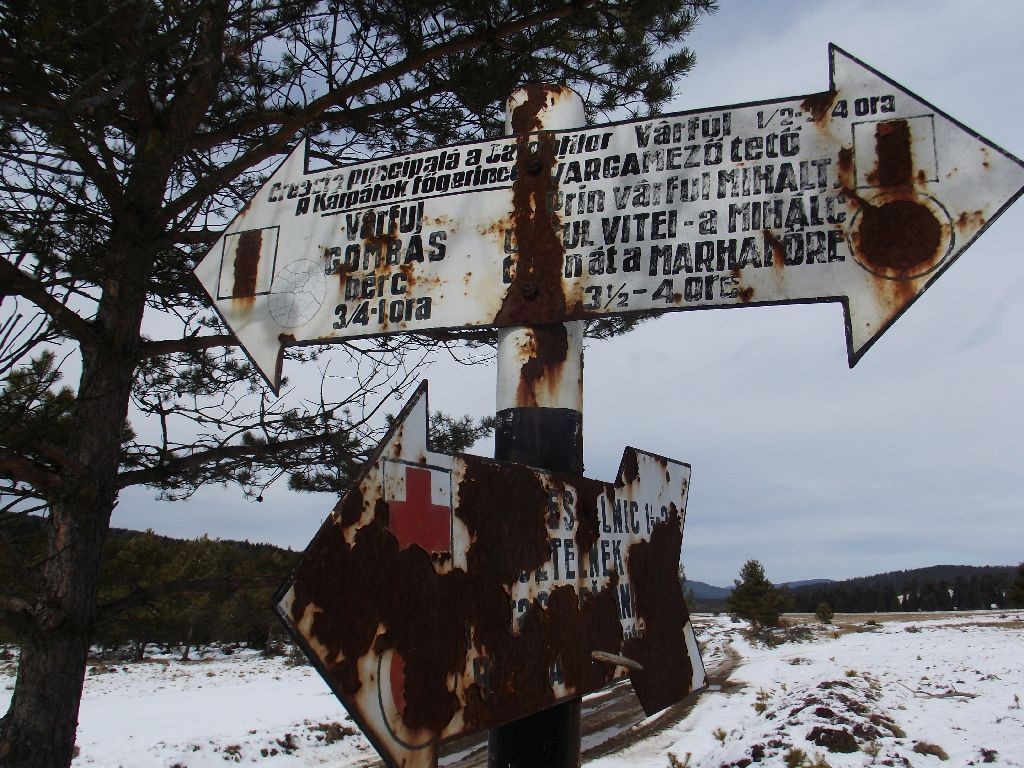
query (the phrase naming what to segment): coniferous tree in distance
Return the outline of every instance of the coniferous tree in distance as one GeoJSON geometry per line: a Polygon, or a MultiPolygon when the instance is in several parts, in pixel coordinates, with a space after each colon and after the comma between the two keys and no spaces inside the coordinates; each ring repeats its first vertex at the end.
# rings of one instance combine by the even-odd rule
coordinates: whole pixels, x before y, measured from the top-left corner
{"type": "Polygon", "coordinates": [[[734,588],[727,599],[727,607],[730,613],[750,622],[753,628],[778,626],[780,614],[785,606],[785,591],[777,588],[766,578],[764,568],[759,561],[752,559],[746,562],[741,570],[739,579],[734,580],[734,588]]]}
{"type": "Polygon", "coordinates": [[[815,614],[816,618],[823,624],[831,624],[834,615],[832,610],[828,603],[823,601],[817,607],[815,614]]]}
{"type": "Polygon", "coordinates": [[[1021,562],[1018,566],[1017,572],[1010,584],[1006,593],[1006,599],[1009,606],[1014,607],[1024,607],[1024,562],[1021,562]]]}
{"type": "Polygon", "coordinates": [[[687,580],[685,567],[681,562],[678,567],[678,576],[680,585],[683,590],[684,598],[687,608],[691,613],[696,611],[696,600],[694,592],[692,588],[687,588],[686,584],[687,580]]]}

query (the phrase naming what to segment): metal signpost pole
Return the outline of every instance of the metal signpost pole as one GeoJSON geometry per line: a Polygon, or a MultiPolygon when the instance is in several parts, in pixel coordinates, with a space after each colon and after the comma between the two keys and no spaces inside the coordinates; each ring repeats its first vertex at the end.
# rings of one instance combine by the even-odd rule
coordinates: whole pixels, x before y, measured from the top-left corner
{"type": "MultiPolygon", "coordinates": [[[[583,406],[583,321],[498,330],[495,450],[495,458],[577,475],[583,474],[582,412],[583,406]]],[[[489,768],[577,768],[580,764],[581,722],[581,699],[574,699],[489,731],[489,768]]],[[[531,131],[569,129],[584,125],[583,100],[571,89],[531,86],[517,92],[509,98],[506,114],[506,132],[518,134],[531,131]]],[[[517,202],[516,218],[530,218],[534,227],[555,229],[545,191],[549,180],[540,177],[537,192],[517,202]],[[531,211],[518,210],[520,203],[533,207],[531,211]]],[[[523,270],[537,258],[529,251],[540,246],[537,241],[546,233],[538,232],[538,237],[516,243],[521,255],[516,268],[523,270]]],[[[518,287],[526,303],[538,297],[538,287],[524,274],[517,274],[513,289],[518,287]]],[[[547,175],[543,162],[519,161],[518,166],[538,176],[547,175]]]]}

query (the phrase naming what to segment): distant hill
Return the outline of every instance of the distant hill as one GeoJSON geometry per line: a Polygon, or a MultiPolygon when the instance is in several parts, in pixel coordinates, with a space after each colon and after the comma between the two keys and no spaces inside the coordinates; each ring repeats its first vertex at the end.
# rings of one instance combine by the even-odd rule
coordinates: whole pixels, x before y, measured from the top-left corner
{"type": "MultiPolygon", "coordinates": [[[[276,626],[268,612],[269,594],[295,565],[300,554],[268,544],[202,538],[187,540],[113,528],[105,548],[99,598],[101,604],[117,604],[133,593],[149,591],[152,595],[115,614],[103,625],[98,642],[120,642],[146,635],[150,640],[171,642],[187,636],[203,641],[267,638],[267,626],[276,626]],[[160,592],[158,584],[192,579],[222,584],[207,592],[160,592]]],[[[824,601],[836,612],[971,610],[1006,606],[1005,594],[1017,566],[938,565],[842,580],[806,579],[786,583],[793,601],[792,612],[812,612],[824,601]]],[[[43,557],[45,519],[36,517],[0,517],[0,529],[25,558],[43,557]]],[[[721,587],[689,579],[683,588],[692,594],[699,611],[723,611],[733,585],[721,587]]],[[[16,592],[16,577],[0,561],[0,591],[16,592]]]]}
{"type": "MultiPolygon", "coordinates": [[[[201,537],[187,540],[123,529],[112,529],[104,547],[97,599],[100,619],[94,634],[95,645],[118,649],[131,645],[136,657],[141,657],[148,643],[182,647],[218,642],[245,642],[251,647],[261,647],[273,636],[284,635],[269,608],[271,595],[295,566],[300,554],[268,544],[201,537]]],[[[45,518],[29,516],[0,516],[0,530],[25,559],[38,559],[45,556],[45,518]]],[[[23,587],[16,573],[0,559],[0,593],[17,594],[23,587]]],[[[0,623],[0,643],[14,640],[8,627],[0,623]]]]}
{"type": "MultiPolygon", "coordinates": [[[[821,602],[827,602],[834,612],[910,611],[929,610],[974,610],[1005,606],[1005,591],[1016,570],[1016,566],[987,566],[938,565],[923,568],[888,572],[838,581],[827,579],[810,579],[788,582],[777,585],[788,588],[793,601],[792,611],[813,613],[821,602]]],[[[693,595],[698,611],[724,611],[732,587],[718,587],[703,582],[687,580],[684,588],[693,595]]]]}
{"type": "Polygon", "coordinates": [[[835,583],[835,581],[831,579],[810,579],[806,580],[787,582],[779,586],[784,586],[790,589],[794,589],[806,586],[835,583]]]}
{"type": "Polygon", "coordinates": [[[835,582],[829,582],[790,587],[796,612],[813,612],[821,602],[826,602],[836,612],[906,611],[933,610],[974,610],[1005,606],[1005,591],[1016,570],[1015,566],[985,566],[938,565],[923,568],[889,572],[835,582]]]}
{"type": "MultiPolygon", "coordinates": [[[[716,586],[699,581],[688,580],[685,585],[685,589],[692,594],[698,610],[711,611],[717,611],[724,610],[726,599],[733,589],[732,585],[725,587],[716,586]]],[[[790,588],[833,583],[831,579],[809,579],[785,583],[778,585],[790,588]]]]}
{"type": "Polygon", "coordinates": [[[714,586],[703,582],[688,580],[685,583],[685,589],[692,592],[695,600],[700,601],[710,600],[711,601],[724,601],[732,590],[731,586],[726,588],[714,586]]]}

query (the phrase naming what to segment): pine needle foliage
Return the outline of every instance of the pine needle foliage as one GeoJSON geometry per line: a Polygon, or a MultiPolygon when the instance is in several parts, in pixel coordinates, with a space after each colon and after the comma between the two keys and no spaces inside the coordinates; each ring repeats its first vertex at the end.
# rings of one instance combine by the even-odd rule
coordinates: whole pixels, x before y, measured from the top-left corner
{"type": "Polygon", "coordinates": [[[785,591],[776,587],[766,578],[764,568],[759,561],[752,559],[747,561],[741,569],[740,578],[734,581],[734,587],[727,600],[727,607],[730,613],[740,618],[748,620],[754,629],[765,627],[769,628],[778,626],[780,614],[784,608],[786,602],[785,591]]]}
{"type": "MultiPolygon", "coordinates": [[[[11,0],[0,5],[0,498],[2,515],[46,515],[49,537],[39,557],[26,557],[0,535],[0,556],[14,576],[15,591],[0,596],[0,620],[17,631],[23,648],[12,707],[0,725],[0,764],[52,768],[70,764],[86,657],[97,620],[96,593],[111,513],[123,489],[142,485],[168,499],[183,499],[209,484],[237,484],[254,499],[281,477],[302,490],[343,489],[379,434],[379,414],[417,382],[420,361],[447,338],[409,338],[289,350],[288,370],[302,372],[280,398],[264,387],[192,277],[193,267],[216,240],[227,219],[251,198],[268,173],[305,135],[318,162],[337,163],[500,134],[504,97],[527,82],[553,82],[576,88],[589,103],[590,114],[644,115],[661,107],[695,59],[682,38],[714,4],[708,0],[85,0],[11,0]]],[[[449,433],[457,443],[479,427],[454,421],[449,433]]]]}

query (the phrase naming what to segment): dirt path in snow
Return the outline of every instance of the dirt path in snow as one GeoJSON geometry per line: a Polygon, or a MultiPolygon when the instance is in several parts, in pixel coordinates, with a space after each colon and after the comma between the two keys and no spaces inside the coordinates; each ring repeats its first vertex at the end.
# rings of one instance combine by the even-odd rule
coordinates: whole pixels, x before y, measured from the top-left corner
{"type": "MultiPolygon", "coordinates": [[[[584,703],[582,719],[582,760],[586,762],[617,752],[638,742],[652,740],[688,715],[701,694],[692,695],[650,719],[646,717],[628,681],[620,682],[590,701],[584,703]]],[[[453,742],[442,749],[439,765],[443,768],[483,768],[487,763],[487,737],[484,733],[453,742]]],[[[709,687],[726,692],[730,691],[729,677],[742,659],[733,649],[727,647],[725,660],[707,673],[709,687]]]]}

